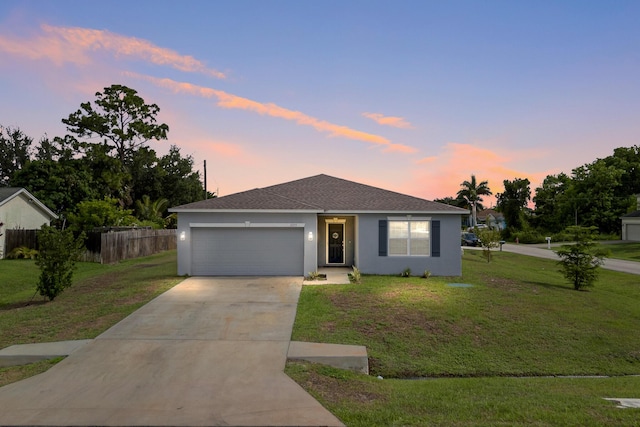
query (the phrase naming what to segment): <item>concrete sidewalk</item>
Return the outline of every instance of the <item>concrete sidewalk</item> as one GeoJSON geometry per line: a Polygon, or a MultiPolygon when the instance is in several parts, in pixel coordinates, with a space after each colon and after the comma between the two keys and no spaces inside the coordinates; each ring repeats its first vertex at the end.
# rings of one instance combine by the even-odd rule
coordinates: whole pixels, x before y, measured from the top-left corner
{"type": "Polygon", "coordinates": [[[44,360],[60,357],[68,356],[86,344],[92,342],[92,340],[75,340],[71,341],[66,341],[30,344],[14,345],[0,350],[0,368],[4,367],[29,364],[44,360]]]}
{"type": "Polygon", "coordinates": [[[68,357],[43,374],[0,388],[0,425],[7,426],[95,426],[188,426],[259,425],[342,426],[341,422],[326,410],[283,372],[287,356],[301,283],[300,278],[190,278],[152,301],[92,341],[81,346],[68,357]]]}

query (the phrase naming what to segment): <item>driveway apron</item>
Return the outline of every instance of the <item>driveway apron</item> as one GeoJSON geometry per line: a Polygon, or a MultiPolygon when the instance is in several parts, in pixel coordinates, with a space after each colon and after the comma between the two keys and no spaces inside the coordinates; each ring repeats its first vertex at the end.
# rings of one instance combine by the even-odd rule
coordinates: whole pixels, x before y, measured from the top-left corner
{"type": "Polygon", "coordinates": [[[302,280],[294,277],[266,278],[196,278],[189,278],[144,306],[43,374],[0,388],[0,425],[81,426],[143,426],[316,425],[338,426],[343,424],[283,373],[302,280]]]}

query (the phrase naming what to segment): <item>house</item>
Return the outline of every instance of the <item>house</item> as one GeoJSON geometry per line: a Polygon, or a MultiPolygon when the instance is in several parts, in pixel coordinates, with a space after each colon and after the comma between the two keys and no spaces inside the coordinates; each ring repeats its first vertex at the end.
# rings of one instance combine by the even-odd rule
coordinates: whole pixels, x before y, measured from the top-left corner
{"type": "Polygon", "coordinates": [[[428,270],[434,275],[461,276],[460,237],[460,220],[467,210],[322,174],[294,181],[197,202],[172,208],[178,217],[178,275],[305,275],[322,267],[342,266],[347,267],[356,266],[365,274],[398,274],[408,268],[417,276],[428,270]]]}
{"type": "Polygon", "coordinates": [[[3,223],[0,239],[0,258],[3,258],[5,253],[5,246],[6,230],[19,229],[38,229],[44,224],[49,225],[51,220],[57,219],[57,215],[54,213],[24,188],[12,187],[0,187],[0,223],[3,223]]]}
{"type": "Polygon", "coordinates": [[[487,225],[487,227],[497,230],[504,230],[506,227],[506,222],[503,214],[493,209],[485,209],[477,213],[477,218],[478,222],[487,225]]]}
{"type": "Polygon", "coordinates": [[[636,241],[640,241],[640,194],[637,194],[637,206],[636,211],[632,212],[621,217],[622,227],[622,240],[636,241]]]}

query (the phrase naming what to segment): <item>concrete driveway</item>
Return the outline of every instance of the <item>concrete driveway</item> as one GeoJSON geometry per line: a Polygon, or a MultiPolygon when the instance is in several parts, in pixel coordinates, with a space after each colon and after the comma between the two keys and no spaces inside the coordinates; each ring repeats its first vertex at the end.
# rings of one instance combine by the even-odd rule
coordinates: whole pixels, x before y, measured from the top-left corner
{"type": "Polygon", "coordinates": [[[283,373],[302,282],[302,278],[189,278],[144,306],[43,374],[0,388],[0,425],[95,426],[149,426],[314,425],[341,426],[341,422],[283,373]]]}

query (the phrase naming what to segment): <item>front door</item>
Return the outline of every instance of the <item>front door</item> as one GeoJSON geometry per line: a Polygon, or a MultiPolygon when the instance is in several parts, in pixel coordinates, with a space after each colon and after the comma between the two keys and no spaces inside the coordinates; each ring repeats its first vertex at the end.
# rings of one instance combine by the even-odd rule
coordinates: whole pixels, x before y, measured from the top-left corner
{"type": "Polygon", "coordinates": [[[328,226],[328,264],[344,264],[344,224],[340,223],[331,224],[331,222],[328,226]]]}

